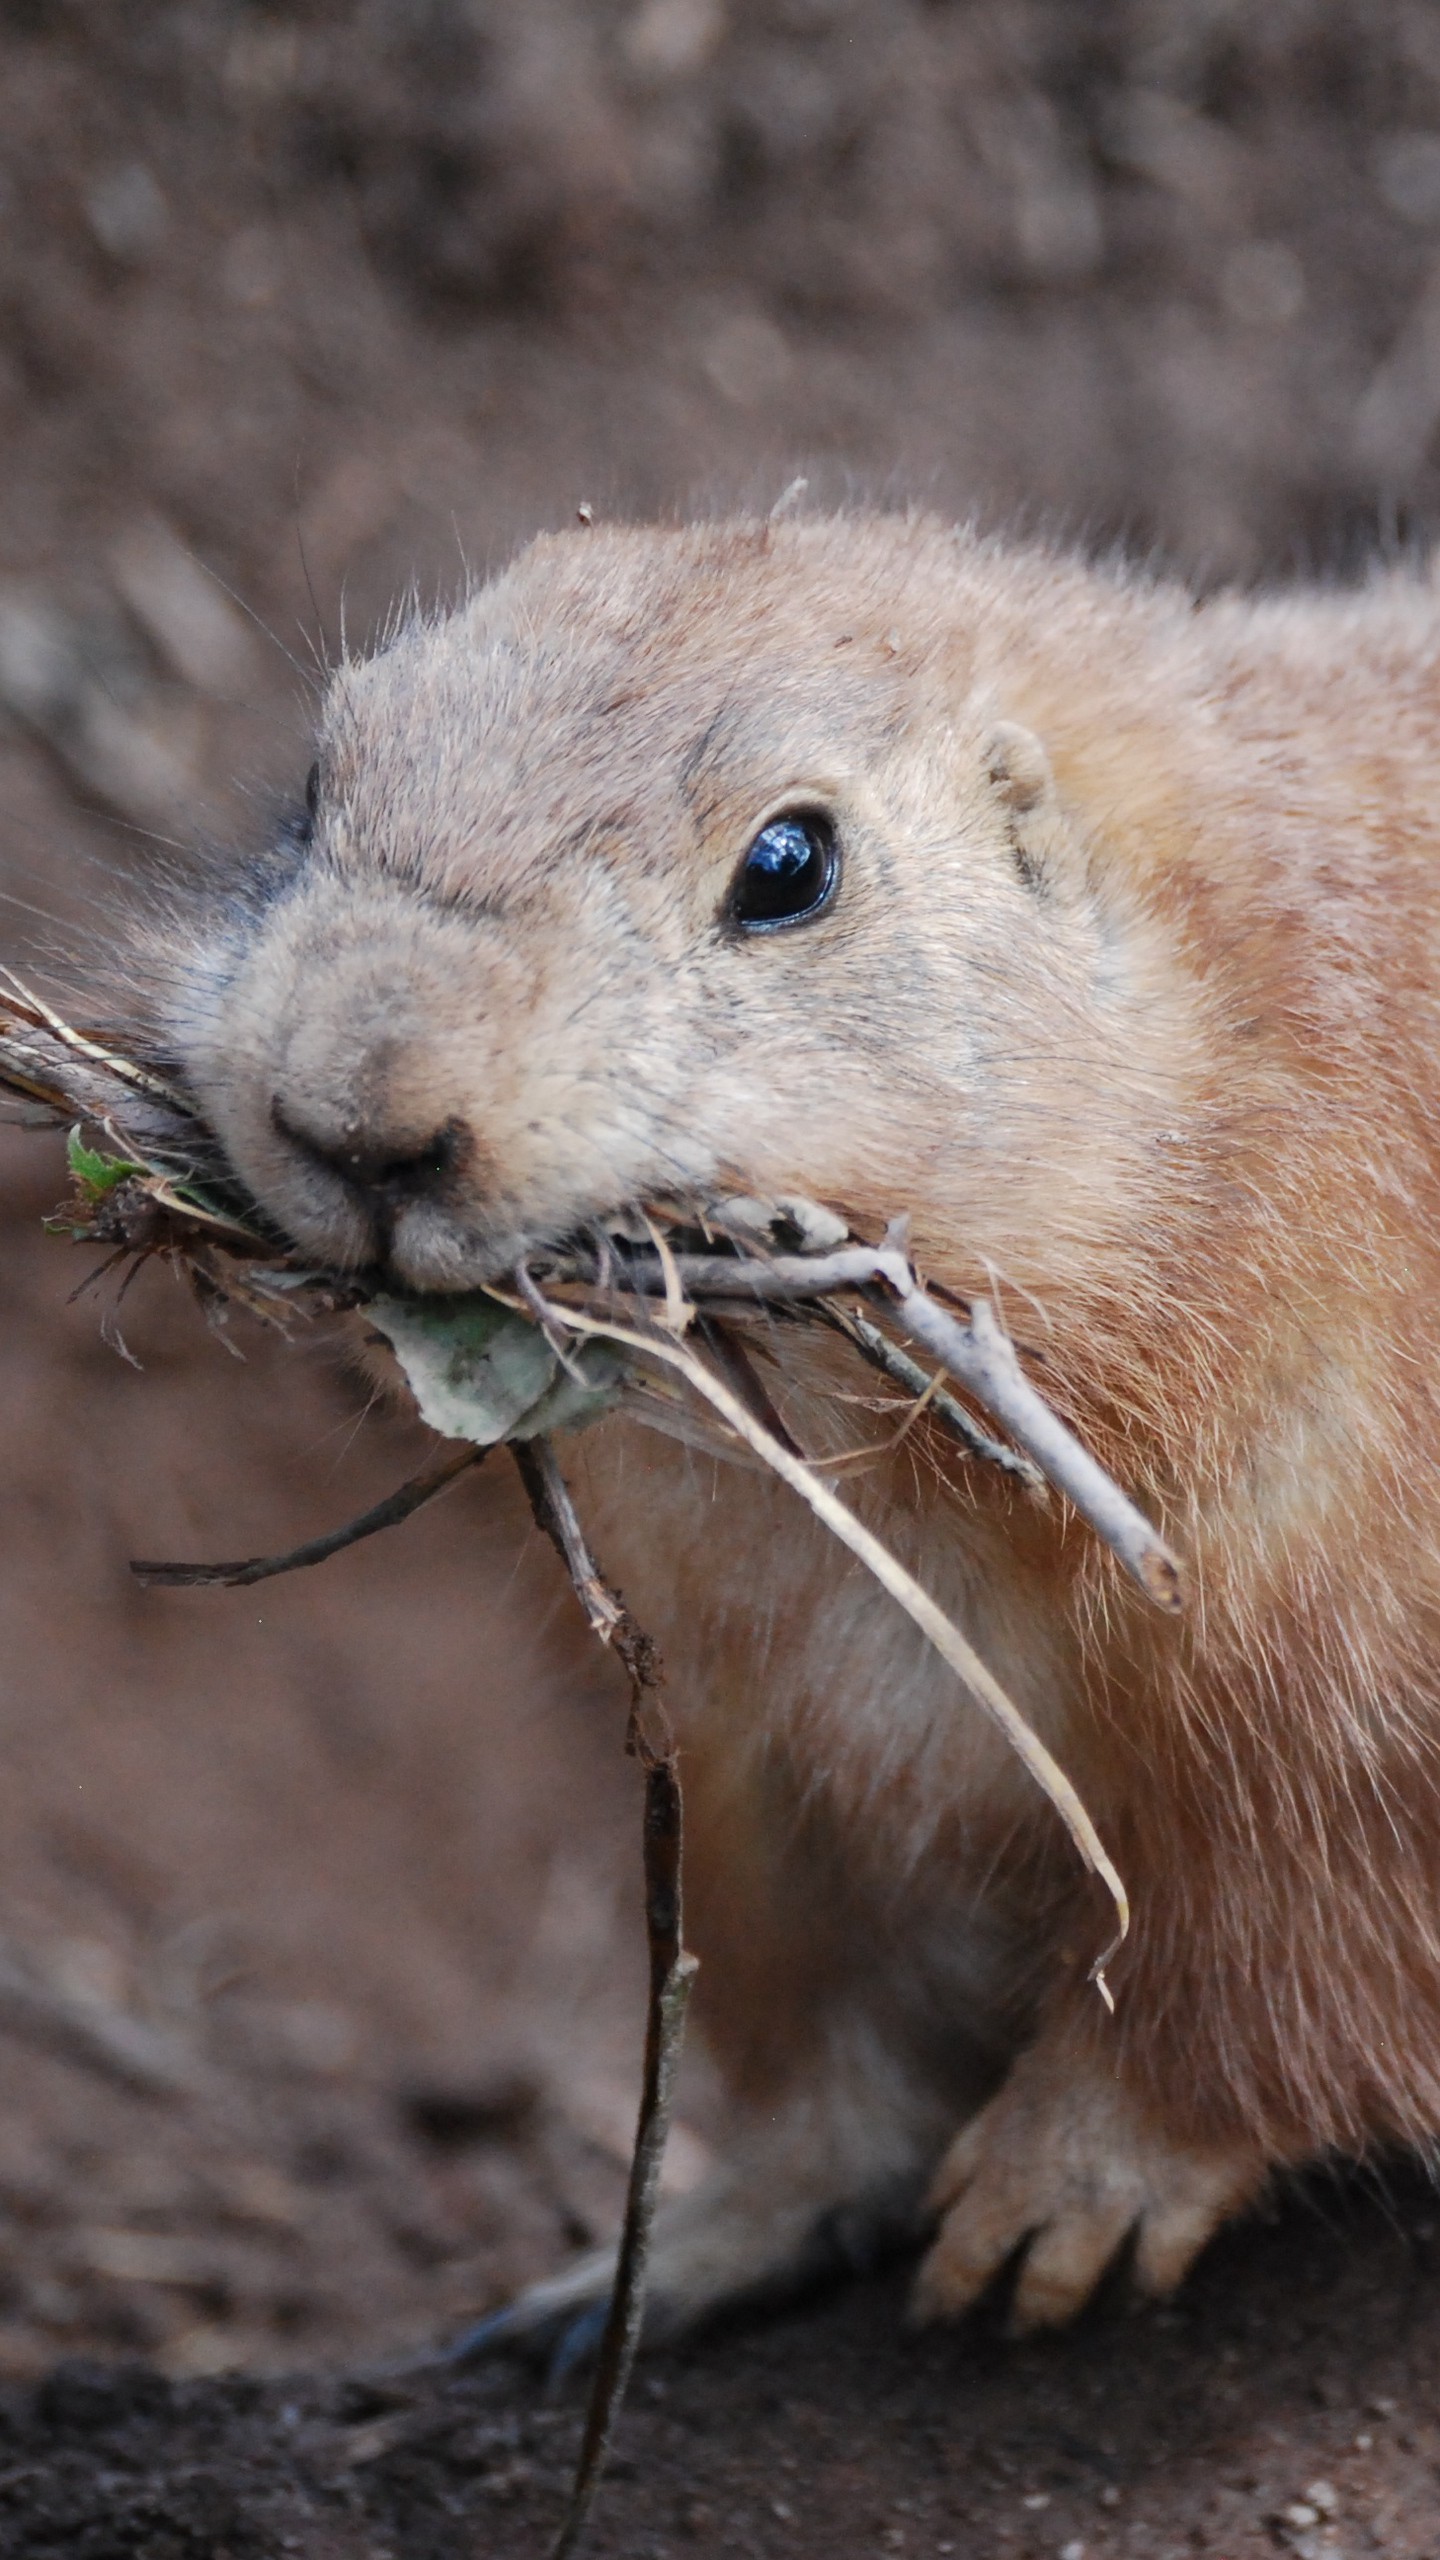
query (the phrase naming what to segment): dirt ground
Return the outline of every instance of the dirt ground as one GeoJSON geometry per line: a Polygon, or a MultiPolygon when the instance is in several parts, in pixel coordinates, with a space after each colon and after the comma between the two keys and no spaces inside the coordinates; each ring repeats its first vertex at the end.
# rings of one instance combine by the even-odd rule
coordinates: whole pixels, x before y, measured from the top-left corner
{"type": "MultiPolygon", "coordinates": [[[[1166,556],[1200,580],[1337,572],[1423,537],[1440,501],[1440,19],[1428,0],[994,0],[327,0],[268,10],[243,0],[12,0],[0,19],[0,864],[5,956],[27,969],[105,929],[107,906],[174,841],[255,828],[302,774],[316,663],[410,588],[442,595],[578,505],[639,514],[774,497],[799,472],[820,498],[874,493],[1166,556]]],[[[386,2372],[614,2222],[630,2129],[642,1970],[635,1928],[634,1794],[613,1678],[591,1659],[498,1461],[387,1539],[260,1593],[140,1592],[128,1557],[259,1552],[351,1515],[418,1465],[427,1436],[365,1403],[330,1346],[241,1338],[239,1363],[162,1277],[145,1278],[121,1310],[122,1359],[72,1253],[39,1228],[63,1181],[57,1140],[0,1135],[0,1520],[0,2554],[372,2560],[539,2553],[556,2516],[578,2408],[507,2368],[441,2383],[386,2372]]],[[[1408,2170],[1379,2186],[1321,2182],[1217,2246],[1178,2307],[1131,2320],[1112,2302],[1069,2340],[1012,2350],[984,2320],[948,2339],[904,2337],[898,2272],[692,2346],[646,2368],[595,2534],[597,2553],[992,2554],[1440,2554],[1440,2201],[1408,2170]]],[[[693,2178],[724,2124],[696,2056],[671,2173],[693,2178]]]]}

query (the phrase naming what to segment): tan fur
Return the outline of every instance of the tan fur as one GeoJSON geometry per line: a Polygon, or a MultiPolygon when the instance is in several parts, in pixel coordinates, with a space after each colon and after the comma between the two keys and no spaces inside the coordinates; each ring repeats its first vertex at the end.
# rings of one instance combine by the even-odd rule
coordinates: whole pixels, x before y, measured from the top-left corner
{"type": "MultiPolygon", "coordinates": [[[[957,1288],[992,1284],[1054,1399],[1188,1556],[1193,1600],[1178,1627],[1146,1608],[1088,1536],[935,1447],[904,1446],[851,1489],[973,1637],[1079,1784],[1128,1881],[1136,1915],[1107,2017],[1085,1975],[1106,1921],[1057,1824],[940,1664],[777,1488],[607,1425],[574,1452],[601,1552],[665,1644],[681,1709],[709,2028],[748,2114],[734,2167],[672,2220],[657,2273],[677,2314],[798,2263],[815,2216],[938,2161],[940,2234],[921,2280],[921,2311],[961,2309],[1025,2234],[1040,2230],[1016,2306],[1021,2321],[1066,2317],[1134,2225],[1141,2282],[1165,2286],[1272,2165],[1440,2133],[1440,810],[1440,602],[1428,582],[1394,578],[1355,596],[1217,602],[911,520],[859,518],[547,538],[459,611],[337,675],[324,722],[316,845],[277,895],[228,894],[153,939],[167,1037],[244,1178],[308,1249],[361,1260],[374,1249],[366,1209],[303,1145],[403,1158],[449,1127],[454,1169],[395,1221],[394,1264],[415,1287],[462,1288],[579,1221],[640,1198],[798,1192],[835,1203],[867,1234],[907,1209],[922,1265],[957,1288]],[[791,932],[743,939],[721,923],[728,884],[757,827],[779,808],[832,809],[846,864],[835,906],[791,932]]],[[[604,2280],[592,2262],[539,2306],[581,2301],[604,2280]]]]}

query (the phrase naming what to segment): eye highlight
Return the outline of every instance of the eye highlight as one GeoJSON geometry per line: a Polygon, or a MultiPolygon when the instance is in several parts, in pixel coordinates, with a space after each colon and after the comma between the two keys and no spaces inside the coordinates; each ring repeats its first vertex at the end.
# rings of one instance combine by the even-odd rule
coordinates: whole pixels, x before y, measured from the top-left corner
{"type": "Polygon", "coordinates": [[[750,845],[732,888],[729,910],[732,921],[750,932],[768,931],[811,919],[830,903],[839,882],[840,858],[833,825],[822,812],[802,811],[778,816],[761,829],[750,845]]]}

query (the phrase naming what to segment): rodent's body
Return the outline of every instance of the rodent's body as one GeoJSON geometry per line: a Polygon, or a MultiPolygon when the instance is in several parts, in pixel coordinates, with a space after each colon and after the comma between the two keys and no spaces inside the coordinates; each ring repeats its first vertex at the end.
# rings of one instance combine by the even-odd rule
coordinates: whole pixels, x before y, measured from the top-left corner
{"type": "MultiPolygon", "coordinates": [[[[865,1234],[908,1211],[920,1265],[955,1289],[993,1287],[1055,1401],[1186,1557],[1191,1603],[1179,1623],[1153,1612],[1075,1522],[1033,1510],[981,1469],[903,1445],[847,1487],[968,1632],[1077,1784],[1130,1889],[1135,1919],[1106,2013],[1086,1975],[1106,1920],[1055,1818],[937,1660],[779,1488],[607,1423],[574,1449],[598,1549],[664,1647],[683,1726],[697,1943],[713,2041],[749,2115],[734,2167],[676,2211],[656,2259],[661,2301],[680,2314],[797,2264],[817,2219],[941,2163],[921,2308],[959,2310],[1029,2232],[1018,2316],[1064,2317],[1134,2227],[1141,2282],[1163,2287],[1275,2164],[1440,2135],[1440,596],[1401,577],[1352,596],[1216,602],[910,520],[868,518],[550,539],[461,610],[336,678],[324,732],[314,842],[157,939],[167,1040],[244,1178],[307,1248],[362,1262],[387,1245],[411,1285],[457,1288],[507,1268],[521,1249],[640,1199],[800,1193],[833,1203],[865,1234]],[[830,813],[844,856],[838,895],[812,922],[747,938],[726,921],[727,886],[758,825],[800,804],[830,813]]],[[[579,2302],[600,2280],[593,2265],[543,2298],[579,2302]]]]}

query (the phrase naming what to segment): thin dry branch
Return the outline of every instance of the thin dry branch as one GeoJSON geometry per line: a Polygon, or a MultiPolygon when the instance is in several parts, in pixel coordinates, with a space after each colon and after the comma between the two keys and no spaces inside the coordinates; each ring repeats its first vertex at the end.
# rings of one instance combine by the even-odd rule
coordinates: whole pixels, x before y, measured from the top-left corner
{"type": "Polygon", "coordinates": [[[0,1086],[41,1107],[58,1122],[87,1121],[103,1126],[111,1123],[127,1145],[168,1154],[212,1153],[212,1141],[198,1118],[163,1080],[75,1029],[6,970],[0,972],[9,987],[0,987],[0,1086]]]}
{"type": "Polygon", "coordinates": [[[1030,1458],[987,1435],[960,1404],[935,1383],[934,1376],[891,1341],[879,1328],[852,1310],[824,1301],[817,1310],[828,1324],[842,1333],[870,1365],[914,1397],[929,1393],[929,1409],[970,1454],[1012,1475],[1042,1504],[1049,1497],[1045,1477],[1030,1458]]]}
{"type": "Polygon", "coordinates": [[[650,1975],[642,2090],[613,2295],[601,2346],[571,2499],[551,2560],[568,2560],[577,2547],[597,2491],[640,2337],[650,2240],[682,2046],[685,2015],[699,1962],[683,1947],[681,1883],[682,1815],[679,1781],[672,1759],[654,1762],[645,1772],[644,1839],[645,1906],[650,1975]]]}
{"type": "Polygon", "coordinates": [[[132,1560],[129,1570],[144,1587],[241,1587],[320,1563],[336,1553],[406,1519],[446,1489],[457,1477],[482,1463],[489,1452],[467,1443],[344,1526],[277,1554],[233,1562],[199,1563],[132,1560]]]}
{"type": "MultiPolygon", "coordinates": [[[[547,1436],[539,1434],[534,1440],[509,1443],[536,1525],[555,1547],[571,1581],[593,1633],[609,1647],[626,1624],[629,1613],[603,1577],[585,1539],[575,1507],[547,1436]]],[[[633,1684],[637,1675],[627,1660],[633,1684]]]]}
{"type": "Polygon", "coordinates": [[[178,1115],[186,1115],[187,1107],[172,1087],[154,1073],[75,1028],[23,982],[13,970],[0,965],[0,978],[9,986],[9,1001],[35,1023],[44,1026],[65,1049],[131,1090],[140,1092],[178,1115]]]}
{"type": "Polygon", "coordinates": [[[729,1426],[796,1493],[895,1599],[987,1712],[1059,1814],[1085,1864],[1100,1878],[1112,1898],[1118,1923],[1115,1934],[1090,1969],[1106,2005],[1114,2006],[1104,1972],[1129,1929],[1129,1906],[1125,1887],[1072,1783],[968,1641],[927,1592],[817,1474],[766,1431],[731,1388],[685,1343],[594,1317],[574,1307],[559,1308],[552,1299],[552,1310],[580,1333],[611,1339],[680,1373],[729,1426]]]}
{"type": "Polygon", "coordinates": [[[658,1651],[603,1576],[589,1547],[548,1438],[510,1444],[538,1526],[556,1547],[593,1631],[620,1656],[632,1686],[627,1745],[645,1767],[643,1862],[649,1981],[642,2088],[613,2290],[599,2349],[576,2475],[551,2560],[567,2560],[576,2551],[597,2494],[640,2336],[652,2231],[688,2003],[698,1961],[683,1947],[683,1805],[658,1651]]]}
{"type": "Polygon", "coordinates": [[[920,1289],[902,1255],[896,1255],[899,1271],[880,1274],[895,1291],[897,1319],[908,1332],[947,1367],[992,1414],[1095,1531],[1155,1604],[1173,1615],[1183,1608],[1183,1580],[1179,1560],[1135,1505],[1023,1375],[1012,1342],[1002,1329],[989,1298],[975,1297],[966,1326],[920,1289]]]}
{"type": "MultiPolygon", "coordinates": [[[[823,1255],[778,1255],[764,1261],[726,1255],[672,1255],[677,1278],[693,1303],[743,1301],[800,1306],[848,1291],[881,1297],[899,1325],[996,1418],[1047,1480],[1068,1499],[1156,1605],[1174,1614],[1184,1605],[1180,1562],[1136,1506],[1026,1378],[988,1299],[972,1299],[968,1324],[945,1308],[922,1286],[905,1249],[903,1220],[892,1225],[881,1247],[847,1246],[823,1255]]],[[[669,1291],[670,1275],[638,1254],[628,1258],[620,1287],[647,1297],[669,1291]]]]}

